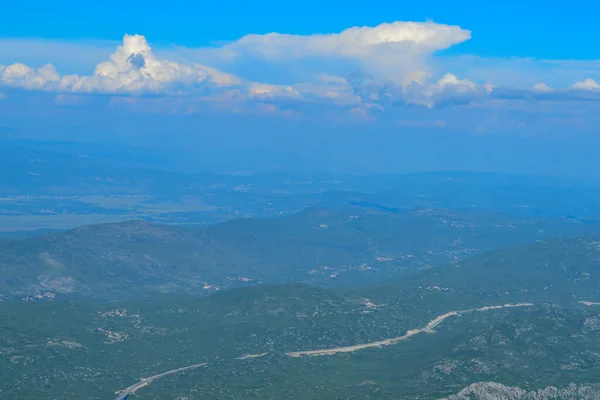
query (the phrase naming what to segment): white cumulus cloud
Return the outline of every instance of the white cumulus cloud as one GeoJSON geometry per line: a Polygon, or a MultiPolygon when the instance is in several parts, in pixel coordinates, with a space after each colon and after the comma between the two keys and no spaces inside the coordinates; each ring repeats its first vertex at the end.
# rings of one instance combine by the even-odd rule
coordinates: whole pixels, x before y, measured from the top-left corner
{"type": "Polygon", "coordinates": [[[56,70],[52,65],[48,64],[40,68],[34,69],[20,63],[16,63],[8,66],[0,66],[0,81],[4,86],[21,87],[28,89],[37,89],[43,87],[51,82],[57,82],[60,80],[60,76],[56,70]]]}
{"type": "Polygon", "coordinates": [[[212,68],[197,64],[188,65],[157,58],[153,53],[145,37],[140,35],[125,35],[122,45],[111,55],[110,59],[97,65],[92,76],[67,75],[61,76],[52,65],[48,64],[40,68],[35,69],[19,63],[14,64],[4,67],[0,65],[0,84],[11,87],[20,87],[33,90],[42,90],[63,92],[88,93],[94,92],[101,93],[172,93],[181,87],[199,87],[207,83],[217,86],[229,86],[241,83],[240,79],[212,68]]]}
{"type": "Polygon", "coordinates": [[[245,56],[257,57],[273,61],[307,60],[341,58],[359,63],[367,73],[381,79],[388,80],[405,85],[414,82],[422,83],[429,75],[428,58],[435,52],[465,41],[471,37],[470,31],[454,26],[428,22],[395,22],[384,23],[374,27],[352,27],[339,33],[306,35],[296,35],[276,33],[261,35],[248,35],[220,49],[222,55],[233,60],[245,56]]]}
{"type": "Polygon", "coordinates": [[[599,84],[594,80],[590,78],[589,78],[582,81],[574,83],[571,87],[572,89],[587,90],[596,90],[600,89],[600,84],[599,84]]]}
{"type": "Polygon", "coordinates": [[[411,86],[406,92],[406,102],[413,104],[422,105],[429,107],[437,107],[450,105],[467,104],[475,100],[483,98],[493,91],[492,87],[488,85],[479,85],[467,79],[460,79],[451,73],[447,73],[440,79],[436,82],[420,87],[411,86]]]}
{"type": "Polygon", "coordinates": [[[543,83],[538,83],[534,85],[533,84],[532,91],[540,93],[550,93],[554,91],[554,89],[546,84],[542,82],[543,83]]]}
{"type": "Polygon", "coordinates": [[[248,93],[249,97],[254,98],[290,98],[292,99],[297,98],[301,98],[300,94],[294,87],[290,86],[275,85],[271,84],[261,83],[250,83],[248,89],[248,93]]]}
{"type": "Polygon", "coordinates": [[[369,101],[386,104],[400,103],[424,106],[431,108],[451,105],[466,104],[476,100],[482,99],[491,94],[494,89],[491,85],[479,85],[467,79],[460,79],[451,73],[447,73],[437,81],[422,83],[415,83],[405,86],[393,84],[380,84],[371,80],[361,81],[356,83],[356,93],[365,101],[369,101]]]}

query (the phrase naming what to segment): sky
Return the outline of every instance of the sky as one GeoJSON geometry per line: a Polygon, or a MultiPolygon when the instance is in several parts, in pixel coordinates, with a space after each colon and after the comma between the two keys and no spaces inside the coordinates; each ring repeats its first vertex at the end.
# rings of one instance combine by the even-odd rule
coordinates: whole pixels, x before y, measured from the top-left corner
{"type": "Polygon", "coordinates": [[[304,34],[339,32],[351,26],[376,26],[382,22],[431,20],[446,24],[456,24],[477,32],[472,40],[462,46],[460,51],[494,57],[532,57],[544,59],[595,59],[591,46],[600,40],[600,32],[595,28],[597,5],[593,0],[577,0],[568,2],[533,0],[480,1],[468,0],[442,1],[403,1],[373,2],[367,6],[353,6],[346,1],[321,1],[285,2],[272,0],[215,2],[175,1],[169,3],[109,0],[84,3],[78,0],[57,0],[52,2],[34,0],[27,2],[10,2],[3,6],[3,15],[0,19],[0,36],[7,38],[16,37],[54,38],[68,40],[93,39],[119,41],[125,32],[146,34],[152,42],[174,44],[190,47],[206,46],[223,41],[233,41],[249,33],[262,34],[273,32],[304,34]]]}
{"type": "MultiPolygon", "coordinates": [[[[599,29],[595,29],[600,6],[592,1],[548,2],[539,0],[379,2],[359,7],[348,2],[308,0],[301,3],[274,1],[191,2],[113,1],[86,3],[70,0],[34,1],[4,4],[0,19],[0,134],[40,139],[104,142],[150,147],[168,146],[190,153],[205,154],[208,148],[225,160],[231,152],[278,155],[272,159],[302,159],[305,167],[354,171],[400,172],[437,169],[489,170],[531,174],[593,177],[600,164],[593,150],[599,149],[600,81],[599,29]]],[[[266,157],[257,168],[282,166],[266,157]]]]}

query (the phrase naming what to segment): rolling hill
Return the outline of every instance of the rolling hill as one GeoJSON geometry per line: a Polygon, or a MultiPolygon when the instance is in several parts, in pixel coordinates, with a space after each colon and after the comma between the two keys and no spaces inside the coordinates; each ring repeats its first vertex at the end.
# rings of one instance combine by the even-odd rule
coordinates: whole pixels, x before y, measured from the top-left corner
{"type": "Polygon", "coordinates": [[[600,242],[594,237],[589,238],[573,238],[551,239],[530,244],[494,250],[465,260],[419,271],[403,279],[364,289],[361,293],[370,295],[386,301],[402,301],[406,298],[412,298],[411,306],[429,310],[440,310],[448,307],[463,308],[475,304],[483,304],[490,301],[511,302],[537,302],[552,301],[566,304],[592,300],[600,298],[600,242]]]}
{"type": "Polygon", "coordinates": [[[400,280],[371,287],[348,289],[326,289],[303,284],[261,285],[229,290],[208,296],[174,294],[154,295],[136,300],[101,302],[87,300],[26,302],[18,300],[0,301],[0,356],[6,368],[0,389],[3,398],[106,398],[146,376],[192,364],[208,362],[206,367],[177,376],[170,376],[142,390],[141,398],[299,399],[432,399],[446,397],[457,399],[493,399],[508,393],[518,393],[517,399],[569,399],[573,392],[599,396],[594,384],[600,371],[600,339],[599,244],[594,238],[557,239],[496,250],[463,261],[418,271],[400,280]],[[356,350],[293,358],[288,352],[338,348],[352,345],[356,350]],[[400,340],[368,348],[360,345],[398,337],[437,320],[435,326],[400,340]],[[500,308],[514,302],[527,302],[519,307],[500,308]]]}
{"type": "Polygon", "coordinates": [[[553,220],[505,215],[489,211],[418,210],[403,212],[382,212],[353,208],[341,211],[312,208],[290,216],[267,219],[237,219],[214,225],[202,230],[193,230],[138,221],[85,226],[69,231],[15,240],[0,240],[0,297],[13,297],[69,295],[114,299],[139,296],[150,292],[161,293],[177,292],[210,293],[221,289],[259,283],[277,283],[295,281],[311,282],[329,287],[337,287],[375,282],[400,277],[414,270],[464,259],[494,248],[532,242],[554,236],[570,236],[597,231],[597,224],[580,222],[576,220],[553,220]]]}

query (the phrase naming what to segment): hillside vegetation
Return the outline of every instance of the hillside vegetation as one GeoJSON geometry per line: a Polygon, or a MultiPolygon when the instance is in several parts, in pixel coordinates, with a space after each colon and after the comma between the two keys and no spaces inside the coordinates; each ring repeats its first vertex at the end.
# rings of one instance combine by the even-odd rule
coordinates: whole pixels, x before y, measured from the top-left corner
{"type": "Polygon", "coordinates": [[[0,387],[1,398],[108,398],[146,376],[192,364],[207,362],[208,366],[177,376],[170,376],[142,390],[141,397],[154,398],[294,399],[388,399],[393,398],[422,399],[445,397],[486,399],[491,386],[471,384],[494,381],[500,394],[518,385],[522,398],[550,399],[531,395],[549,386],[559,387],[566,400],[576,387],[589,388],[600,372],[600,340],[599,243],[592,238],[558,239],[493,251],[458,263],[418,271],[405,279],[360,289],[333,290],[300,284],[264,285],[234,289],[209,296],[155,295],[143,299],[102,303],[87,301],[0,301],[0,353],[6,371],[0,387]],[[394,344],[332,355],[289,357],[288,352],[362,344],[397,337],[411,330],[421,328],[438,316],[456,311],[433,329],[394,344]],[[502,309],[484,307],[524,301],[531,305],[502,309]]]}
{"type": "Polygon", "coordinates": [[[571,220],[552,220],[512,216],[494,212],[421,210],[401,212],[375,212],[353,207],[343,212],[324,209],[310,209],[291,216],[268,219],[239,219],[217,224],[201,231],[137,221],[85,226],[70,231],[20,239],[0,241],[0,296],[5,298],[35,296],[83,296],[110,299],[132,298],[149,293],[189,292],[209,294],[221,289],[260,283],[276,283],[298,281],[334,287],[377,282],[403,276],[411,271],[464,259],[491,249],[531,242],[555,236],[572,236],[597,231],[597,224],[571,220]]]}

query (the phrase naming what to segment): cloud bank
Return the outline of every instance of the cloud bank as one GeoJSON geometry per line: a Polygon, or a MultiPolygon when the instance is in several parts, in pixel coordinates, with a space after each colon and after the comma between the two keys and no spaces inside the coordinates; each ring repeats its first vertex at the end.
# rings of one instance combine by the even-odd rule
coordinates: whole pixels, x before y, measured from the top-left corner
{"type": "Polygon", "coordinates": [[[555,88],[541,81],[527,88],[493,84],[493,79],[468,79],[440,69],[435,53],[469,40],[472,32],[461,27],[430,22],[393,22],[371,27],[353,27],[339,33],[306,35],[271,33],[263,35],[247,35],[235,41],[216,48],[180,51],[188,55],[200,52],[205,59],[214,61],[217,68],[176,56],[177,48],[161,52],[162,58],[157,56],[143,35],[125,35],[122,42],[107,60],[99,63],[91,75],[67,74],[61,75],[52,64],[34,68],[18,62],[7,66],[0,65],[0,87],[58,93],[57,102],[65,104],[72,99],[68,95],[99,94],[152,97],[193,97],[238,107],[245,102],[272,104],[261,109],[279,109],[280,104],[325,102],[345,109],[355,115],[370,115],[374,112],[401,104],[435,108],[462,105],[496,99],[518,99],[542,101],[579,100],[600,100],[600,85],[593,79],[584,77],[566,88],[555,88]],[[286,84],[267,79],[256,80],[244,76],[244,67],[250,61],[277,71],[288,72],[286,84]]]}

